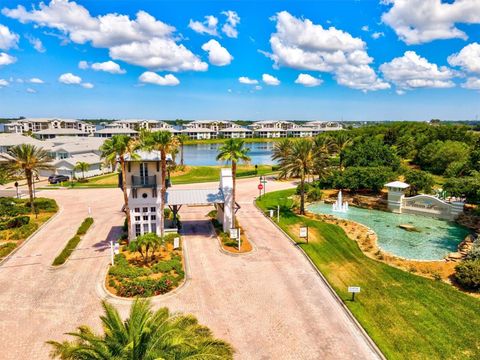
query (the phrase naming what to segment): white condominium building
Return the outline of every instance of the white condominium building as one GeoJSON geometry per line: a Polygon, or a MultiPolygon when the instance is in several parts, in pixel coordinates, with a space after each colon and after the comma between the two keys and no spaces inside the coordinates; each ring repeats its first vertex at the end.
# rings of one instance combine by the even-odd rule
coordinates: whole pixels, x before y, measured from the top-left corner
{"type": "Polygon", "coordinates": [[[198,120],[185,124],[184,127],[186,129],[207,129],[211,130],[215,132],[219,132],[221,130],[229,128],[240,128],[240,125],[234,123],[230,121],[204,120],[198,120]]]}
{"type": "Polygon", "coordinates": [[[123,120],[118,120],[112,123],[109,127],[113,127],[120,128],[129,129],[138,131],[142,129],[153,130],[151,131],[162,130],[169,130],[173,128],[172,126],[163,121],[158,120],[140,119],[121,119],[123,120]]]}
{"type": "Polygon", "coordinates": [[[26,118],[13,121],[5,124],[5,132],[24,134],[29,132],[34,133],[44,130],[65,129],[75,129],[87,134],[92,134],[95,130],[95,125],[87,123],[86,122],[74,119],[48,118],[26,118]]]}
{"type": "Polygon", "coordinates": [[[254,124],[249,125],[250,128],[254,130],[273,129],[277,129],[288,130],[299,126],[293,122],[286,121],[282,121],[262,120],[264,121],[259,121],[252,123],[254,124]]]}

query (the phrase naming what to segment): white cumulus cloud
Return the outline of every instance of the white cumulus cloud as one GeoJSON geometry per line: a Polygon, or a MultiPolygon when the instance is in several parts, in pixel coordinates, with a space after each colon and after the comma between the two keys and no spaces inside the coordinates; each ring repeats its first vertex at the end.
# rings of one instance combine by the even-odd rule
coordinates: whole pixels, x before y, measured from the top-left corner
{"type": "Polygon", "coordinates": [[[38,78],[30,78],[28,82],[35,84],[42,84],[45,82],[42,79],[38,78]]]}
{"type": "Polygon", "coordinates": [[[31,88],[27,88],[26,91],[28,93],[32,93],[33,94],[38,92],[34,89],[32,88],[31,88]]]}
{"type": "Polygon", "coordinates": [[[5,16],[16,19],[23,23],[32,22],[38,26],[51,28],[58,31],[57,35],[66,36],[71,41],[78,44],[90,43],[95,48],[108,48],[110,57],[114,60],[121,60],[131,64],[141,66],[155,70],[184,71],[190,70],[197,71],[206,71],[209,66],[183,45],[178,43],[179,38],[174,27],[156,19],[146,11],[139,11],[133,19],[126,15],[115,13],[108,13],[104,15],[92,16],[86,8],[81,5],[69,0],[52,0],[48,5],[42,2],[36,7],[32,7],[30,11],[20,4],[14,9],[5,8],[1,11],[5,16]]]}
{"type": "Polygon", "coordinates": [[[301,70],[307,70],[332,73],[339,84],[365,91],[388,89],[390,85],[378,77],[370,65],[374,60],[366,53],[366,45],[364,41],[334,27],[324,28],[320,25],[315,24],[308,19],[300,19],[293,16],[285,10],[275,15],[276,25],[276,32],[271,35],[270,42],[273,53],[263,53],[273,60],[276,67],[283,66],[301,70]]]}
{"type": "Polygon", "coordinates": [[[91,89],[95,87],[94,86],[92,83],[88,83],[89,82],[85,83],[81,83],[80,85],[83,87],[87,89],[91,89]]]}
{"type": "Polygon", "coordinates": [[[232,38],[236,38],[238,37],[238,33],[237,26],[240,22],[240,18],[238,14],[234,11],[230,10],[226,11],[223,11],[222,14],[226,16],[226,21],[224,25],[222,27],[222,32],[228,37],[232,38]]]}
{"type": "Polygon", "coordinates": [[[219,19],[212,15],[207,15],[206,17],[205,15],[205,19],[203,22],[199,21],[195,21],[191,19],[190,20],[188,27],[192,29],[194,31],[201,34],[207,34],[213,36],[218,36],[217,30],[218,20],[219,19]]]}
{"type": "Polygon", "coordinates": [[[258,84],[258,80],[247,78],[249,77],[242,76],[238,78],[238,81],[243,84],[251,85],[255,85],[258,84]]]}
{"type": "Polygon", "coordinates": [[[407,44],[419,44],[428,42],[439,39],[447,39],[458,38],[466,40],[468,38],[466,33],[457,27],[456,24],[480,24],[480,0],[456,0],[449,2],[438,0],[383,0],[384,4],[393,6],[382,15],[382,21],[386,24],[393,28],[398,37],[407,44]]]}
{"type": "Polygon", "coordinates": [[[480,44],[475,42],[470,44],[466,46],[459,52],[448,57],[448,63],[452,66],[459,66],[463,70],[467,72],[480,74],[480,44]]]}
{"type": "Polygon", "coordinates": [[[89,65],[87,61],[82,61],[84,60],[80,61],[78,64],[78,67],[83,70],[85,70],[89,68],[89,65]]]}
{"type": "Polygon", "coordinates": [[[209,62],[213,65],[220,66],[224,66],[230,64],[234,57],[229,53],[227,49],[221,46],[219,42],[213,39],[211,39],[206,43],[202,45],[202,49],[208,53],[209,62]]]}
{"type": "Polygon", "coordinates": [[[180,82],[173,74],[166,74],[165,76],[161,76],[154,72],[147,71],[143,73],[139,76],[139,81],[143,83],[153,84],[163,86],[175,86],[181,83],[180,82]]]}
{"type": "Polygon", "coordinates": [[[300,84],[307,87],[313,87],[321,85],[323,82],[323,80],[304,73],[300,73],[295,81],[296,84],[300,84]]]}
{"type": "Polygon", "coordinates": [[[467,78],[466,82],[461,85],[463,88],[475,90],[480,90],[480,78],[474,77],[470,77],[468,78],[467,78]]]}
{"type": "Polygon", "coordinates": [[[59,82],[70,85],[75,84],[81,84],[82,82],[82,78],[73,74],[74,73],[65,73],[61,75],[60,76],[58,79],[59,82]]]}
{"type": "Polygon", "coordinates": [[[9,83],[8,81],[4,79],[0,79],[0,88],[5,87],[6,87],[10,84],[9,83]]]}
{"type": "Polygon", "coordinates": [[[120,65],[112,61],[100,62],[98,62],[90,64],[86,61],[80,61],[78,65],[79,68],[84,70],[90,68],[96,71],[102,71],[107,72],[113,74],[125,74],[126,72],[125,70],[120,67],[120,65]]]}
{"type": "Polygon", "coordinates": [[[420,56],[413,51],[406,51],[402,57],[395,58],[389,62],[381,65],[380,69],[386,79],[394,83],[399,89],[408,90],[418,88],[447,88],[454,87],[455,83],[451,79],[456,75],[453,70],[447,67],[431,63],[427,59],[420,56]]]}
{"type": "Polygon", "coordinates": [[[14,57],[4,52],[0,52],[0,66],[7,65],[9,65],[15,63],[17,59],[14,57]]]}
{"type": "Polygon", "coordinates": [[[17,46],[19,39],[19,35],[12,32],[11,32],[9,28],[1,24],[0,25],[0,49],[3,50],[9,50],[9,49],[17,47],[17,46]]]}
{"type": "Polygon", "coordinates": [[[263,74],[262,77],[262,81],[266,84],[272,86],[276,86],[280,85],[280,80],[277,78],[269,74],[263,74]]]}

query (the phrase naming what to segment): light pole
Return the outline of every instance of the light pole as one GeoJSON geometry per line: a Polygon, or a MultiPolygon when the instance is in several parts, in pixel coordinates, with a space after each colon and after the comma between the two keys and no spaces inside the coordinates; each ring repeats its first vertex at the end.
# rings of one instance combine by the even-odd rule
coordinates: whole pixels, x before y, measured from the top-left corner
{"type": "Polygon", "coordinates": [[[19,191],[18,186],[19,188],[19,183],[16,181],[14,184],[14,185],[16,189],[16,196],[18,200],[19,197],[19,191]]]}

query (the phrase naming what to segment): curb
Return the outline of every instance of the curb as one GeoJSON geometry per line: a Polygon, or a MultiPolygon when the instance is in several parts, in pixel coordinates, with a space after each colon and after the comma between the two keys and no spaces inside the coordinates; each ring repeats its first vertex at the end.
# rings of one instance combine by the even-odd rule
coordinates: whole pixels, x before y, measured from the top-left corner
{"type": "Polygon", "coordinates": [[[4,258],[0,260],[0,266],[1,266],[5,263],[17,252],[21,249],[39,232],[49,223],[54,219],[61,213],[63,212],[63,208],[57,204],[59,208],[59,210],[46,221],[37,229],[26,239],[17,247],[5,257],[4,258]]]}
{"type": "MultiPolygon", "coordinates": [[[[169,298],[177,295],[187,287],[191,280],[189,263],[187,257],[188,252],[186,242],[182,241],[183,260],[185,276],[182,283],[178,287],[167,293],[150,297],[142,297],[142,299],[146,299],[152,301],[153,304],[158,301],[162,301],[169,298]]],[[[126,303],[130,304],[134,302],[137,298],[133,298],[121,297],[116,295],[107,290],[106,285],[106,279],[109,269],[111,265],[109,263],[102,272],[101,282],[97,281],[96,288],[96,292],[100,299],[117,303],[126,303]]]]}
{"type": "Polygon", "coordinates": [[[302,248],[276,223],[272,220],[260,209],[256,203],[256,197],[253,202],[256,209],[289,239],[292,244],[307,260],[318,275],[322,282],[326,285],[330,292],[341,306],[348,318],[352,321],[355,326],[360,332],[372,350],[377,354],[379,358],[383,360],[387,360],[387,359],[378,347],[352,313],[335,291],[321,272],[302,248]]]}

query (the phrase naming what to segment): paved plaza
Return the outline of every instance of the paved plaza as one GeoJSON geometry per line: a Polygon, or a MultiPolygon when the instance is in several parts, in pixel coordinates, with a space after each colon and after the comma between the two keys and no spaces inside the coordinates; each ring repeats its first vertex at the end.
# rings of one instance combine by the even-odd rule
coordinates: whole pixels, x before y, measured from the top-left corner
{"type": "MultiPolygon", "coordinates": [[[[237,359],[373,359],[378,358],[367,341],[299,250],[267,219],[253,205],[258,179],[238,180],[237,199],[241,206],[238,217],[255,249],[252,253],[239,256],[228,255],[220,251],[218,241],[212,234],[212,228],[205,215],[212,209],[208,207],[184,207],[180,212],[184,226],[188,276],[187,283],[175,293],[155,298],[153,302],[155,306],[168,306],[171,310],[193,313],[219,337],[233,343],[237,359]]],[[[40,196],[55,198],[61,207],[59,214],[52,220],[9,260],[0,266],[0,330],[2,346],[2,359],[47,359],[49,350],[44,341],[52,339],[59,340],[66,337],[62,334],[81,324],[88,324],[99,330],[100,299],[105,296],[101,285],[110,259],[109,240],[117,238],[123,221],[121,191],[117,189],[44,190],[40,196]],[[59,269],[51,269],[50,264],[90,211],[96,221],[67,263],[59,269]]],[[[268,182],[267,191],[291,187],[289,182],[268,182]]],[[[109,298],[125,315],[130,301],[109,298]]],[[[216,184],[196,184],[173,187],[178,188],[212,188],[216,184]]]]}

